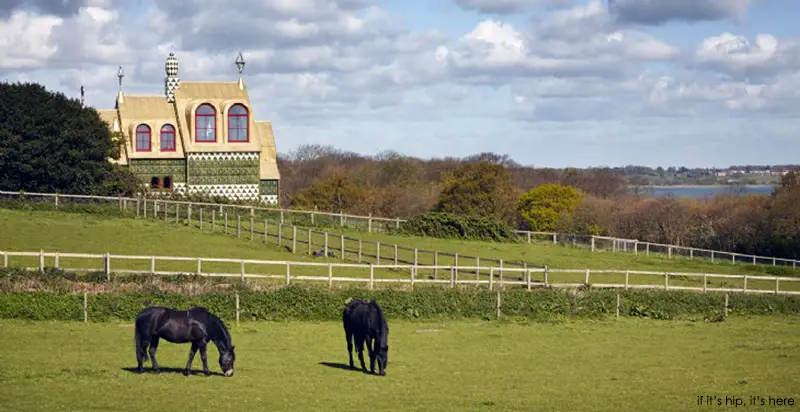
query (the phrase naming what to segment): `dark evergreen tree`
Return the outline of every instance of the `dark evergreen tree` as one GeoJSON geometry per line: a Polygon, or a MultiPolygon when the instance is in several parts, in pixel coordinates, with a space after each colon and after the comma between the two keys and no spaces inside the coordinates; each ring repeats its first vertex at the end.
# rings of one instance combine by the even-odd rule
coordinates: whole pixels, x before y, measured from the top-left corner
{"type": "Polygon", "coordinates": [[[133,188],[127,171],[109,162],[109,158],[115,157],[114,150],[117,144],[113,140],[108,127],[93,108],[83,107],[78,99],[69,99],[62,93],[48,91],[41,85],[34,83],[0,83],[0,189],[12,191],[22,190],[30,192],[53,192],[83,194],[106,194],[131,192],[133,188]]]}

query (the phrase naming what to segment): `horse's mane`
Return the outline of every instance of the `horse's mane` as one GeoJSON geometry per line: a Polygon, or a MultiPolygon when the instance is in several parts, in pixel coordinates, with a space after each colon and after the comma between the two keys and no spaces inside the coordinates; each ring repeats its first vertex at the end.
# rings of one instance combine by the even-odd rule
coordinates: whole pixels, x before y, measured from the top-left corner
{"type": "Polygon", "coordinates": [[[377,313],[379,321],[379,333],[381,344],[385,344],[384,340],[388,331],[388,325],[384,314],[381,308],[378,304],[374,298],[368,304],[368,306],[377,313]]]}
{"type": "Polygon", "coordinates": [[[198,310],[203,312],[208,319],[210,324],[214,330],[212,331],[213,338],[218,347],[223,344],[225,350],[230,350],[232,346],[232,340],[229,332],[223,321],[220,318],[203,307],[196,307],[192,310],[198,310]]]}

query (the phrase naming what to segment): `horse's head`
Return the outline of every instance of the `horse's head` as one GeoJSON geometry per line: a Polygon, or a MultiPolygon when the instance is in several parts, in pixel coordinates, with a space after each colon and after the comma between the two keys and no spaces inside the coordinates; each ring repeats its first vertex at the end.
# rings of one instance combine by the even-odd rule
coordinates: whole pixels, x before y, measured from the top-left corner
{"type": "Polygon", "coordinates": [[[219,362],[220,366],[226,377],[231,377],[234,373],[234,368],[235,354],[234,349],[236,348],[232,346],[230,349],[220,352],[219,362]]]}
{"type": "Polygon", "coordinates": [[[388,364],[388,344],[382,344],[379,349],[377,356],[377,360],[379,371],[379,375],[385,375],[385,370],[388,364]]]}

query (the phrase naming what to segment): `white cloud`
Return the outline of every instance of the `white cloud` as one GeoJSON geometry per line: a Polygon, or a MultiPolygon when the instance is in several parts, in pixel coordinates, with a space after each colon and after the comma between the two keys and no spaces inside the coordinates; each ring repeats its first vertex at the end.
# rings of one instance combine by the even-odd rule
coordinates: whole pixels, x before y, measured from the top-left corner
{"type": "Polygon", "coordinates": [[[55,54],[59,50],[50,37],[54,28],[62,24],[64,19],[58,17],[37,15],[24,11],[19,11],[12,13],[7,21],[0,21],[0,69],[21,69],[41,67],[44,61],[55,54]]]}
{"type": "Polygon", "coordinates": [[[695,51],[694,60],[698,67],[721,72],[737,78],[752,78],[757,79],[764,76],[771,76],[785,72],[800,69],[800,41],[794,39],[780,40],[771,34],[761,33],[757,34],[753,42],[742,36],[737,36],[729,32],[725,32],[718,36],[714,36],[704,39],[695,51]]]}

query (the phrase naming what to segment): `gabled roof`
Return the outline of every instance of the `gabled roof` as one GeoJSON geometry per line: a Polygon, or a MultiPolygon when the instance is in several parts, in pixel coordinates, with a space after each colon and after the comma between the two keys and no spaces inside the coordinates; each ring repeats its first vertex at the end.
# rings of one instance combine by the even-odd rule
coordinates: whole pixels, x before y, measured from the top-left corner
{"type": "Polygon", "coordinates": [[[179,87],[175,92],[176,99],[199,100],[205,99],[210,100],[248,99],[248,96],[246,87],[240,88],[238,82],[215,82],[181,81],[179,87]]]}
{"type": "Polygon", "coordinates": [[[158,120],[162,121],[169,120],[175,122],[175,112],[172,104],[168,103],[164,96],[125,95],[123,100],[119,105],[119,110],[123,121],[129,119],[141,122],[146,121],[158,120]]]}

